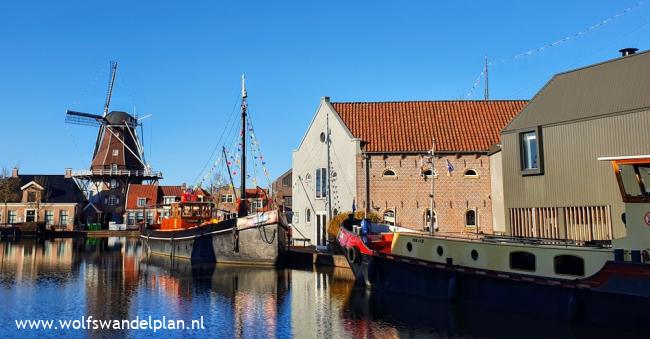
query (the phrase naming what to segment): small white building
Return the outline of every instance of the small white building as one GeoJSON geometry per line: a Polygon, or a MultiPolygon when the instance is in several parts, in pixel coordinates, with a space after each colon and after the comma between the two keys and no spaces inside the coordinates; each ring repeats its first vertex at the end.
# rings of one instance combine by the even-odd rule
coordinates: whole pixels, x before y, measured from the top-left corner
{"type": "Polygon", "coordinates": [[[312,245],[325,246],[327,239],[328,214],[334,216],[340,212],[352,210],[353,201],[355,197],[357,184],[356,169],[357,156],[361,154],[360,139],[355,138],[332,106],[328,97],[323,97],[315,115],[308,128],[298,148],[293,151],[292,163],[293,177],[292,189],[293,203],[293,213],[292,223],[294,227],[293,237],[310,239],[312,245]],[[329,155],[331,167],[331,179],[327,175],[328,147],[327,143],[328,125],[330,142],[329,155]],[[328,179],[332,191],[328,192],[328,179]]]}

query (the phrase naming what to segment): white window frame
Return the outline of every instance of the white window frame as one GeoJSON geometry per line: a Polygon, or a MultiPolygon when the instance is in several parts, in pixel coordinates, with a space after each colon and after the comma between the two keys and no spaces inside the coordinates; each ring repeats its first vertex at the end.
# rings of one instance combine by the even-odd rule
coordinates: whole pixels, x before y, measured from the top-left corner
{"type": "Polygon", "coordinates": [[[119,156],[119,150],[117,149],[113,149],[112,152],[112,156],[119,156]]]}
{"type": "Polygon", "coordinates": [[[147,198],[145,197],[138,197],[137,200],[137,206],[140,207],[144,207],[146,206],[146,202],[147,198]]]}

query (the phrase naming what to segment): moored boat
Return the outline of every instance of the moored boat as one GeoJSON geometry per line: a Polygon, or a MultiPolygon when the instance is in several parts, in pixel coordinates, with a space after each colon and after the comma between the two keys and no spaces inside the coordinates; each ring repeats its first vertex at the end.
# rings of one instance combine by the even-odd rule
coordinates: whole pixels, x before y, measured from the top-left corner
{"type": "Polygon", "coordinates": [[[479,304],[503,310],[544,315],[559,318],[611,323],[615,326],[645,330],[650,318],[647,310],[650,305],[650,192],[644,181],[650,168],[650,156],[601,158],[612,162],[626,208],[625,214],[627,233],[625,237],[608,241],[581,242],[565,240],[479,235],[474,238],[457,238],[412,231],[392,232],[387,226],[347,221],[339,232],[338,241],[346,251],[346,256],[358,282],[373,289],[404,293],[471,304],[479,304]]]}

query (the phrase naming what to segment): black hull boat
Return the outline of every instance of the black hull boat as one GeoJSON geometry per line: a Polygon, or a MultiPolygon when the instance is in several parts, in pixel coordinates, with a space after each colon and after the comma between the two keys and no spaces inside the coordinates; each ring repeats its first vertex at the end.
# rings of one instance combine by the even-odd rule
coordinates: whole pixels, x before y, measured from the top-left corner
{"type": "Polygon", "coordinates": [[[160,230],[146,229],[141,233],[141,238],[144,242],[147,253],[156,255],[167,256],[173,259],[175,258],[186,259],[196,263],[213,263],[217,261],[213,247],[213,237],[219,234],[231,234],[233,229],[236,225],[237,219],[232,219],[213,224],[209,224],[192,228],[173,230],[160,230]]]}
{"type": "Polygon", "coordinates": [[[279,264],[284,254],[288,250],[287,231],[287,223],[283,219],[283,214],[276,211],[268,211],[255,214],[237,219],[237,227],[227,232],[215,233],[212,239],[214,251],[217,263],[252,265],[266,265],[271,266],[279,264]]]}

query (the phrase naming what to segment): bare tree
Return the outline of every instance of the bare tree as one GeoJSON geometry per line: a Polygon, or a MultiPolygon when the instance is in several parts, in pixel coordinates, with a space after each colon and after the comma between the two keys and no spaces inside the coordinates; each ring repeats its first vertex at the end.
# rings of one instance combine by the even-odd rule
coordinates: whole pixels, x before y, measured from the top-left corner
{"type": "MultiPolygon", "coordinates": [[[[20,182],[19,178],[15,178],[11,176],[9,170],[5,167],[3,167],[0,173],[0,200],[4,205],[4,224],[8,223],[8,203],[20,199],[19,186],[20,188],[20,182]]],[[[2,223],[1,219],[0,223],[2,223]]]]}

